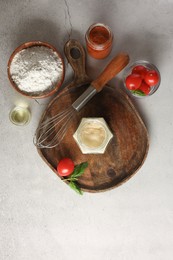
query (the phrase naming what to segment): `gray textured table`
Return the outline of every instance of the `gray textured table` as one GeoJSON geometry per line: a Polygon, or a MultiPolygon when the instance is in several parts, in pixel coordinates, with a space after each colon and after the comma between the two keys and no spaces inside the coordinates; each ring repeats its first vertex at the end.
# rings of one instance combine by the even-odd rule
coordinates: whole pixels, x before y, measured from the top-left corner
{"type": "MultiPolygon", "coordinates": [[[[172,115],[173,107],[173,88],[171,83],[173,63],[173,1],[143,1],[139,0],[109,1],[99,0],[87,1],[67,0],[61,1],[49,0],[9,0],[5,1],[1,0],[0,5],[0,130],[1,149],[0,154],[0,259],[5,260],[75,260],[140,260],[172,260],[173,252],[173,152],[173,136],[172,131],[173,119],[172,115]],[[93,23],[98,21],[110,25],[114,34],[114,46],[110,57],[103,61],[96,61],[91,58],[87,57],[87,70],[90,77],[95,77],[111,57],[120,50],[128,51],[132,61],[143,59],[151,61],[160,69],[162,80],[159,90],[151,97],[141,100],[134,100],[136,106],[148,129],[150,137],[150,148],[146,162],[137,174],[125,184],[108,192],[95,194],[85,193],[83,197],[78,196],[51,171],[39,156],[33,144],[32,139],[40,117],[49,99],[36,101],[25,98],[12,89],[7,77],[7,62],[13,50],[22,43],[32,40],[46,41],[54,45],[63,54],[64,43],[70,38],[74,38],[85,44],[84,35],[88,27],[93,23]],[[18,102],[25,102],[30,106],[32,117],[30,124],[25,127],[17,127],[11,124],[8,117],[10,109],[18,102]]],[[[72,71],[66,60],[66,76],[64,84],[72,80],[72,71]]],[[[117,79],[113,79],[110,84],[113,85],[117,84],[121,74],[117,79]]]]}

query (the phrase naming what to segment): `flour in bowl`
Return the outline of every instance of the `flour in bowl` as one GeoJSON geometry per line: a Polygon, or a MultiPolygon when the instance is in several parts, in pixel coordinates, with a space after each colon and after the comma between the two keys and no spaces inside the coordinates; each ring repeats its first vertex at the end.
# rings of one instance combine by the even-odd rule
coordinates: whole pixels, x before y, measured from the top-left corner
{"type": "Polygon", "coordinates": [[[30,47],[22,50],[15,55],[11,63],[10,69],[10,73],[13,80],[19,89],[28,93],[35,92],[41,92],[47,89],[52,89],[62,80],[63,76],[63,64],[61,59],[56,52],[51,49],[47,47],[41,46],[33,46],[35,47],[30,47]]]}

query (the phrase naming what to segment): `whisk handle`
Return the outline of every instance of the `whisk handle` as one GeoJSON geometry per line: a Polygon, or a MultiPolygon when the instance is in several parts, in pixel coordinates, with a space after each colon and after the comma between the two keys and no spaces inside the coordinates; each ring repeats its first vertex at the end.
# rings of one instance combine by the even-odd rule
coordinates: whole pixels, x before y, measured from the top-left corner
{"type": "Polygon", "coordinates": [[[129,62],[129,58],[128,54],[124,53],[119,53],[118,55],[114,57],[104,70],[96,80],[92,81],[91,85],[97,90],[97,92],[101,91],[108,81],[109,81],[119,73],[129,62]]]}
{"type": "Polygon", "coordinates": [[[129,57],[128,55],[124,53],[120,53],[115,57],[113,59],[108,65],[97,79],[93,81],[92,82],[90,85],[84,92],[72,105],[72,106],[76,111],[80,111],[85,104],[98,92],[101,91],[108,81],[110,80],[116,75],[127,65],[129,61],[129,57]]]}
{"type": "Polygon", "coordinates": [[[76,111],[80,111],[88,102],[97,92],[95,88],[94,88],[90,85],[83,93],[83,94],[79,96],[77,100],[72,104],[72,106],[76,111]]]}

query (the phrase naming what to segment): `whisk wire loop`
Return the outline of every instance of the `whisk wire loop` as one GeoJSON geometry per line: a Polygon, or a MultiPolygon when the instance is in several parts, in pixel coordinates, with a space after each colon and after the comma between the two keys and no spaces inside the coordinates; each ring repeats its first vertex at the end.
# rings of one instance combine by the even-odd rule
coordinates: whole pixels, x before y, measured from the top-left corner
{"type": "Polygon", "coordinates": [[[64,136],[66,132],[68,126],[71,120],[74,115],[74,109],[69,108],[64,111],[54,116],[42,123],[40,125],[36,132],[34,139],[34,144],[39,148],[52,148],[56,146],[60,143],[64,136]],[[50,138],[53,137],[52,139],[50,138]],[[38,139],[37,137],[38,135],[38,139]]]}

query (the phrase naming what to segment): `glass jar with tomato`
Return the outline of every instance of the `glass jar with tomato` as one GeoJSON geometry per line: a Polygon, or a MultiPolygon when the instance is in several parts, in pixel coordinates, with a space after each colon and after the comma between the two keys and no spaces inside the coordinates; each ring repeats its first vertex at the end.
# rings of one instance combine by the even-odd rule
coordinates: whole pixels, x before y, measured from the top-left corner
{"type": "Polygon", "coordinates": [[[103,59],[107,57],[110,53],[112,48],[113,39],[113,35],[110,28],[106,25],[102,23],[98,23],[91,25],[87,31],[85,36],[86,42],[87,52],[88,50],[89,55],[96,59],[103,59]]]}
{"type": "Polygon", "coordinates": [[[135,62],[126,68],[124,71],[123,81],[125,86],[127,90],[131,94],[136,97],[143,97],[150,96],[156,92],[159,87],[161,80],[161,76],[159,71],[157,67],[151,63],[147,61],[141,60],[135,62]]]}

